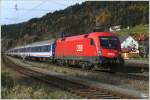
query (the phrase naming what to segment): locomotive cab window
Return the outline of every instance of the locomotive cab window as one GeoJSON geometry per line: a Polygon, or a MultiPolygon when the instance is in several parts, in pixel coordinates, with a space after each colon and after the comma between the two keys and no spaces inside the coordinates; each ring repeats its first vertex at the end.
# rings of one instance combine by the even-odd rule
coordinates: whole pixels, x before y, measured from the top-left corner
{"type": "Polygon", "coordinates": [[[111,49],[117,49],[118,47],[119,40],[115,37],[108,36],[110,37],[106,36],[108,37],[100,37],[100,46],[104,48],[111,49]]]}
{"type": "Polygon", "coordinates": [[[93,39],[90,39],[90,45],[94,46],[95,44],[93,39]]]}

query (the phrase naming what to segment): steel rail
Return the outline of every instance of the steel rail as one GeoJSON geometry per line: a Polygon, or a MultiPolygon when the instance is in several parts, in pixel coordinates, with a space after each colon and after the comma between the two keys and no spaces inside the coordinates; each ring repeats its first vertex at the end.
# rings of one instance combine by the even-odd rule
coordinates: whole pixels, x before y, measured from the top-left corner
{"type": "Polygon", "coordinates": [[[28,76],[45,82],[51,84],[68,91],[84,98],[101,99],[111,99],[128,98],[140,98],[138,97],[132,96],[120,94],[118,94],[114,92],[103,89],[103,87],[99,88],[93,86],[89,86],[84,84],[82,84],[79,82],[74,81],[65,79],[57,76],[52,76],[48,74],[45,73],[45,74],[39,71],[36,71],[30,68],[27,68],[16,64],[9,60],[10,59],[4,58],[5,62],[7,65],[8,66],[23,74],[28,76]]]}
{"type": "MultiPolygon", "coordinates": [[[[84,70],[80,68],[76,67],[72,67],[62,66],[65,68],[74,69],[72,70],[77,70],[85,72],[99,73],[101,72],[108,73],[115,76],[115,77],[119,77],[118,76],[123,78],[135,80],[149,81],[149,76],[140,75],[125,73],[127,72],[117,72],[116,70],[116,73],[114,72],[109,71],[105,70],[85,70],[84,68],[84,70]]],[[[63,67],[55,64],[52,64],[48,63],[48,64],[54,66],[52,65],[59,67],[63,67]]],[[[35,65],[31,64],[29,64],[33,66],[35,65]]]]}

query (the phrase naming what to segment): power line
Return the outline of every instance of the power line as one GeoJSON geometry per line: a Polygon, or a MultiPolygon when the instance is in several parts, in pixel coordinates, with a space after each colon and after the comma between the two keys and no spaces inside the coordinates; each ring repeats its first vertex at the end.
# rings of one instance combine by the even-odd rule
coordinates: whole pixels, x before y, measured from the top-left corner
{"type": "Polygon", "coordinates": [[[36,8],[40,6],[47,1],[45,0],[43,1],[39,4],[35,6],[25,13],[20,16],[22,18],[23,16],[23,19],[25,15],[30,13],[36,8]]]}
{"type": "Polygon", "coordinates": [[[51,0],[53,3],[58,4],[62,6],[68,6],[62,3],[51,0]]]}
{"type": "Polygon", "coordinates": [[[16,19],[14,18],[2,18],[0,19],[10,20],[14,21],[16,19]]]}
{"type": "MultiPolygon", "coordinates": [[[[57,1],[51,0],[49,1],[50,0],[45,1],[47,0],[44,0],[37,5],[30,9],[24,8],[18,8],[18,7],[17,3],[16,3],[14,8],[6,8],[9,9],[14,9],[17,11],[15,12],[22,10],[27,10],[27,12],[26,12],[20,16],[19,16],[18,20],[25,20],[23,19],[27,19],[24,17],[30,14],[28,13],[30,13],[37,10],[40,11],[49,11],[51,10],[39,9],[35,9],[38,7],[42,5],[42,4],[47,2],[47,1],[51,3],[56,3],[54,4],[60,5],[65,7],[69,6],[65,4],[57,1]]],[[[15,20],[17,20],[17,19],[18,18],[14,19],[15,20]]],[[[8,18],[4,18],[7,19],[8,21],[8,18]]]]}
{"type": "MultiPolygon", "coordinates": [[[[28,10],[28,12],[26,12],[26,13],[21,15],[20,18],[22,18],[23,19],[25,16],[23,16],[27,14],[27,15],[32,12],[34,9],[42,5],[44,3],[48,1],[43,1],[41,3],[36,6],[28,10]],[[23,17],[23,18],[22,18],[23,17]]],[[[62,5],[62,6],[68,6],[62,3],[59,3],[59,2],[53,1],[51,0],[51,2],[56,4],[62,5]]]]}
{"type": "MultiPolygon", "coordinates": [[[[43,9],[33,9],[33,11],[49,11],[51,10],[43,9]]],[[[22,8],[18,8],[18,10],[27,10],[27,11],[32,9],[22,8]]],[[[15,9],[13,8],[2,8],[5,9],[15,9]]]]}

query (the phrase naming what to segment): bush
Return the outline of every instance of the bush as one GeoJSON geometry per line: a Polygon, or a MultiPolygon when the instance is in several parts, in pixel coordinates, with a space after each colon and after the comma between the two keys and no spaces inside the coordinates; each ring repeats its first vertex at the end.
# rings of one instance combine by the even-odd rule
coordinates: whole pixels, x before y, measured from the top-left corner
{"type": "Polygon", "coordinates": [[[2,88],[9,88],[7,89],[13,88],[14,84],[14,80],[11,78],[7,72],[2,72],[1,75],[1,84],[2,88]]]}

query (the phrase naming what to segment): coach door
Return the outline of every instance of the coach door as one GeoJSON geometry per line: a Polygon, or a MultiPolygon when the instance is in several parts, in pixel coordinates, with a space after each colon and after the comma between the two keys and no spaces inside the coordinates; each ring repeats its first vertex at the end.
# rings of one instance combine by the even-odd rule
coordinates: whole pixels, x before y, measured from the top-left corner
{"type": "Polygon", "coordinates": [[[56,43],[52,43],[51,47],[52,53],[52,57],[55,57],[55,51],[56,43]]]}

